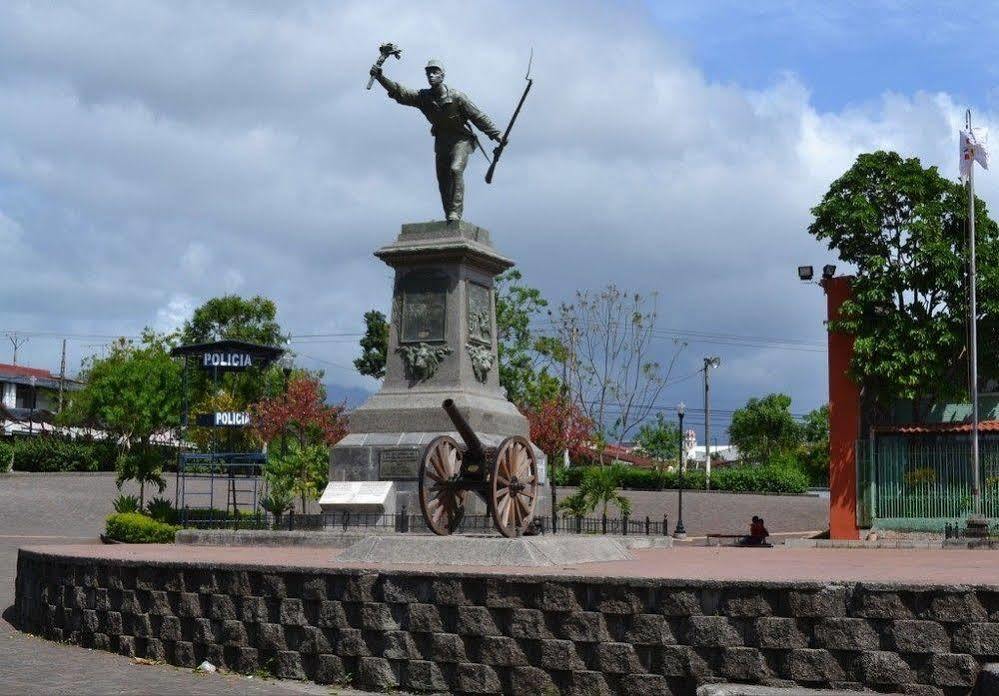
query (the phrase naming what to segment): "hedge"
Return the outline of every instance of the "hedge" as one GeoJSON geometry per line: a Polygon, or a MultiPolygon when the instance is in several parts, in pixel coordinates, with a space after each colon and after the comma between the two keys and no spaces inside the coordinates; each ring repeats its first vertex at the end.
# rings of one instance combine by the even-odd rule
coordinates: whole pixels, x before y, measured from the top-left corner
{"type": "MultiPolygon", "coordinates": [[[[711,489],[721,491],[797,494],[803,494],[809,487],[809,477],[797,467],[789,464],[756,465],[749,465],[714,469],[711,478],[711,489]]],[[[617,465],[622,488],[634,490],[655,490],[674,489],[679,487],[679,473],[617,465]]],[[[571,467],[560,476],[559,485],[578,486],[582,480],[584,473],[588,467],[571,467]]],[[[698,470],[688,471],[684,475],[684,487],[692,489],[705,489],[705,472],[698,470]]]]}
{"type": "Polygon", "coordinates": [[[145,515],[138,513],[117,513],[107,517],[105,535],[114,540],[129,543],[173,543],[175,533],[180,528],[173,525],[158,522],[145,515]]]}
{"type": "Polygon", "coordinates": [[[2,468],[7,466],[13,459],[13,470],[23,472],[48,472],[81,471],[85,472],[106,471],[114,471],[118,453],[114,442],[80,440],[76,441],[47,435],[0,440],[0,461],[5,462],[2,468]]]}

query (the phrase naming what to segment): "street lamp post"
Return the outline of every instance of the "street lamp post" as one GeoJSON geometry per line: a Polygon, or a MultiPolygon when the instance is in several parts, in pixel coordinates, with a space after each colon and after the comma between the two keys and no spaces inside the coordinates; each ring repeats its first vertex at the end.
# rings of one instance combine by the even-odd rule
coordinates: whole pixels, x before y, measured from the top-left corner
{"type": "Polygon", "coordinates": [[[33,434],[33,423],[37,397],[37,379],[33,374],[30,378],[30,382],[32,389],[32,396],[29,419],[29,434],[33,434]]]}
{"type": "Polygon", "coordinates": [[[711,368],[717,368],[721,362],[718,356],[704,357],[704,388],[705,440],[705,476],[706,489],[710,489],[711,460],[710,433],[710,401],[709,372],[711,368]]]}
{"type": "Polygon", "coordinates": [[[678,517],[673,536],[678,539],[686,539],[686,534],[682,518],[683,506],[684,474],[684,441],[683,420],[685,413],[685,405],[682,401],[677,408],[679,420],[679,484],[678,517]]]}

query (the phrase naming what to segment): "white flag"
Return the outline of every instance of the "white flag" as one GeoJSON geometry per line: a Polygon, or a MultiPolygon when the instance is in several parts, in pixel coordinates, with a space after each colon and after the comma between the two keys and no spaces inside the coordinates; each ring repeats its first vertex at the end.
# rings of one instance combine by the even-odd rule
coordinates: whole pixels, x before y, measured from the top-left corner
{"type": "Polygon", "coordinates": [[[962,130],[960,134],[960,176],[962,180],[966,180],[970,174],[973,162],[977,161],[984,169],[988,169],[989,161],[989,154],[987,145],[988,133],[984,128],[973,128],[969,130],[962,130]]]}

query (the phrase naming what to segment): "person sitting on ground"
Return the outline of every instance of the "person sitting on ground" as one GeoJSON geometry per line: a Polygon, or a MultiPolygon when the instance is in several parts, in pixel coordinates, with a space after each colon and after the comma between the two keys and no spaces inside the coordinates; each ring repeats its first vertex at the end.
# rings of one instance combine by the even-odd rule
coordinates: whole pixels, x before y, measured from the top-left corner
{"type": "Polygon", "coordinates": [[[754,517],[754,523],[751,527],[750,536],[750,543],[754,545],[761,545],[765,543],[769,533],[765,526],[763,518],[754,517]]]}

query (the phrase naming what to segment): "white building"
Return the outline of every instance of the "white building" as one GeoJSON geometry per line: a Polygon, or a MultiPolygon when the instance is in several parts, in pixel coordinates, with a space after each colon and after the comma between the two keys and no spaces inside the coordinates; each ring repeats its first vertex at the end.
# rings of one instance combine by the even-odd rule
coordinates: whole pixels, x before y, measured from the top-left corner
{"type": "MultiPolygon", "coordinates": [[[[51,421],[53,414],[58,411],[60,382],[59,377],[43,369],[0,363],[0,425],[2,425],[2,435],[10,435],[16,433],[38,432],[44,429],[44,424],[51,421]]],[[[63,383],[64,392],[78,391],[83,385],[75,380],[65,379],[63,383]]]]}

